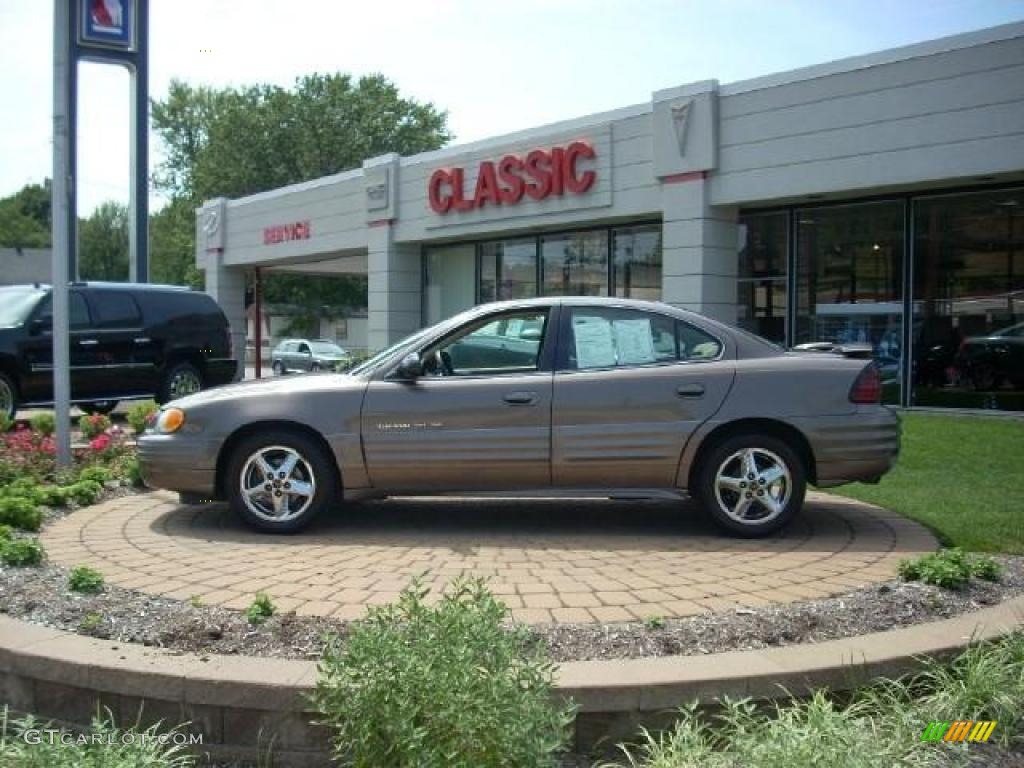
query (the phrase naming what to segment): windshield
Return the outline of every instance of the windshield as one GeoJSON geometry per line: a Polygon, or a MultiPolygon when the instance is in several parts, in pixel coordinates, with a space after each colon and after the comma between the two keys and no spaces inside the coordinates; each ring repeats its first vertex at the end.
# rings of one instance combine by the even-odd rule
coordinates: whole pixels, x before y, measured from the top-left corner
{"type": "Polygon", "coordinates": [[[33,287],[13,286],[0,288],[0,327],[10,327],[23,324],[32,310],[47,292],[33,287]]]}
{"type": "Polygon", "coordinates": [[[311,342],[310,346],[313,352],[318,355],[329,355],[342,356],[346,353],[342,348],[335,344],[328,342],[311,342]]]}
{"type": "Polygon", "coordinates": [[[398,342],[376,354],[359,365],[347,372],[350,375],[372,374],[385,362],[393,357],[397,357],[406,350],[410,351],[426,338],[447,328],[453,327],[465,321],[475,310],[471,309],[409,335],[398,342]]]}

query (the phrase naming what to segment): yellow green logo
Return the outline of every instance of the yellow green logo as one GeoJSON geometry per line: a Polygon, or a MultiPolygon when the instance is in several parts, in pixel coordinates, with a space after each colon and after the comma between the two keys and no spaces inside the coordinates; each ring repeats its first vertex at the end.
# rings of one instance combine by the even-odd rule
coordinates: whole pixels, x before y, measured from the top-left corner
{"type": "Polygon", "coordinates": [[[997,721],[958,721],[950,722],[932,721],[922,734],[921,741],[930,742],[944,741],[949,742],[984,742],[988,740],[997,725],[997,721]]]}

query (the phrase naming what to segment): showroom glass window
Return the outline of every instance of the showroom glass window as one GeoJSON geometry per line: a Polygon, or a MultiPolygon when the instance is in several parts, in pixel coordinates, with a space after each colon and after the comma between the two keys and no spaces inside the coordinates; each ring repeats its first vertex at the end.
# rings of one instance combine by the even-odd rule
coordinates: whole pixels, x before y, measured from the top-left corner
{"type": "Polygon", "coordinates": [[[786,330],[786,291],[789,215],[786,211],[768,213],[748,214],[741,216],[739,223],[738,295],[737,324],[746,330],[778,343],[784,343],[786,330]]]}
{"type": "Polygon", "coordinates": [[[608,296],[608,230],[594,230],[544,236],[540,239],[543,269],[543,296],[573,295],[608,296]]]}
{"type": "Polygon", "coordinates": [[[483,243],[480,247],[480,275],[479,298],[481,303],[492,301],[528,298],[537,296],[537,243],[535,238],[522,238],[483,243]]]}
{"type": "Polygon", "coordinates": [[[904,201],[898,200],[793,210],[796,221],[797,321],[795,343],[822,341],[871,343],[874,357],[882,372],[885,402],[899,403],[901,359],[904,238],[904,201]]]}
{"type": "Polygon", "coordinates": [[[912,402],[917,405],[936,405],[958,407],[984,407],[1024,410],[1024,213],[1024,189],[1019,189],[916,198],[913,210],[914,254],[914,304],[912,402]]]}
{"type": "Polygon", "coordinates": [[[662,229],[659,224],[615,229],[612,234],[613,251],[612,255],[613,289],[612,295],[620,297],[654,301],[660,300],[662,296],[662,229]]]}

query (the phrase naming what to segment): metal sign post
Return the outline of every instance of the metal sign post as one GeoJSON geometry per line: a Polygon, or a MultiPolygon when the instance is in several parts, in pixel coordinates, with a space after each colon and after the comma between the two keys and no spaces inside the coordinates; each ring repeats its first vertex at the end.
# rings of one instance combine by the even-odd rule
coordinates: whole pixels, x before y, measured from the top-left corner
{"type": "Polygon", "coordinates": [[[74,184],[70,153],[75,133],[71,119],[73,92],[70,70],[75,66],[71,53],[71,10],[67,0],[55,0],[54,56],[53,153],[52,209],[52,313],[53,383],[56,429],[56,460],[58,468],[67,468],[71,465],[70,420],[69,288],[69,266],[73,261],[69,218],[75,214],[69,193],[74,184]]]}
{"type": "Polygon", "coordinates": [[[131,188],[130,277],[132,281],[148,282],[148,0],[54,0],[54,83],[52,221],[53,386],[57,444],[56,459],[58,468],[68,468],[71,462],[70,423],[69,280],[77,279],[77,215],[76,192],[77,166],[77,66],[81,59],[121,65],[130,69],[132,98],[131,188]]]}

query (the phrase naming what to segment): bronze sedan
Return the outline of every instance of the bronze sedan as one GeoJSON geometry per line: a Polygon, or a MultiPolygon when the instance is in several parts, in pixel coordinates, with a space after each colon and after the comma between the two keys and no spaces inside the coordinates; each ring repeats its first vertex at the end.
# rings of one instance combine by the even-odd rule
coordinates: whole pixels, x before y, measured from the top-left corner
{"type": "Polygon", "coordinates": [[[899,450],[898,416],[880,403],[881,381],[873,363],[836,354],[789,352],[736,328],[664,304],[601,298],[549,298],[483,305],[412,335],[349,372],[239,383],[167,403],[153,428],[138,441],[142,469],[148,485],[181,492],[183,500],[226,499],[248,525],[266,532],[296,532],[342,499],[437,493],[482,492],[509,494],[635,496],[691,493],[720,527],[743,536],[764,536],[784,526],[800,509],[808,482],[823,487],[855,480],[875,481],[892,467],[899,450]]]}

